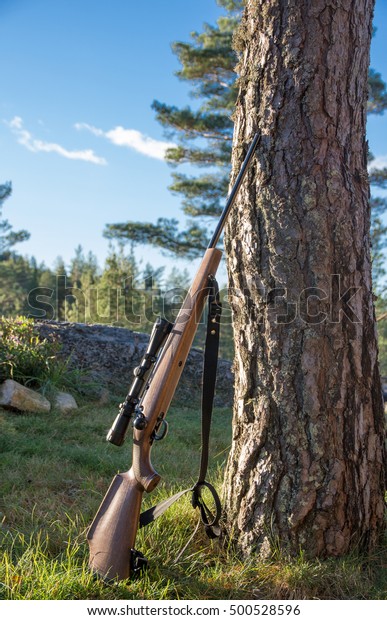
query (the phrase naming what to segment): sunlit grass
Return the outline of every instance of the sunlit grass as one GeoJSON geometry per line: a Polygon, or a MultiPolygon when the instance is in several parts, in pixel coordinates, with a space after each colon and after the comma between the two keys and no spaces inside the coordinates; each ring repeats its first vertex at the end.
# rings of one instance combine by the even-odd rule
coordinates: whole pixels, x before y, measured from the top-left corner
{"type": "MultiPolygon", "coordinates": [[[[284,558],[279,549],[269,561],[261,562],[254,558],[242,563],[231,547],[208,539],[200,526],[195,533],[199,513],[193,510],[188,496],[170,508],[158,521],[139,532],[136,545],[149,559],[149,569],[140,579],[107,585],[92,576],[89,570],[86,531],[114,475],[130,467],[130,443],[120,449],[105,442],[106,432],[115,416],[115,408],[87,405],[70,414],[16,414],[0,410],[0,525],[1,554],[0,567],[0,599],[103,599],[184,600],[207,599],[298,599],[327,598],[354,599],[387,598],[386,546],[372,558],[365,559],[355,555],[336,560],[310,561],[301,554],[295,559],[284,558]]],[[[164,441],[154,447],[152,459],[163,480],[155,492],[144,498],[146,507],[193,483],[197,475],[200,457],[200,414],[194,409],[174,407],[169,414],[170,432],[164,441]]],[[[209,479],[220,489],[224,466],[230,442],[231,412],[217,409],[214,413],[209,479]]]]}

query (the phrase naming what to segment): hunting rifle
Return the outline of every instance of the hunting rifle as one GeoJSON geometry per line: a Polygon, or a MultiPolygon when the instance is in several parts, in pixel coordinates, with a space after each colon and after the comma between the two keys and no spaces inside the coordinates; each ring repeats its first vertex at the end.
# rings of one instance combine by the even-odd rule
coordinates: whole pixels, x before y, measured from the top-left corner
{"type": "MultiPolygon", "coordinates": [[[[94,573],[106,580],[127,578],[140,571],[146,563],[144,556],[134,548],[138,528],[150,522],[185,491],[164,502],[161,510],[157,507],[140,514],[143,491],[151,492],[160,481],[160,476],[154,469],[150,460],[150,452],[154,440],[160,440],[166,435],[167,427],[165,417],[187,359],[207,297],[212,301],[208,334],[219,334],[219,302],[214,277],[221,258],[221,252],[216,247],[228,215],[250,164],[258,142],[257,133],[251,144],[200,266],[174,324],[159,317],[153,328],[147,349],[139,365],[134,371],[135,378],[106,439],[119,447],[123,444],[129,424],[133,418],[133,452],[131,469],[115,476],[89,529],[87,536],[90,552],[89,566],[94,573]]],[[[201,500],[201,491],[205,486],[212,493],[218,510],[220,506],[215,490],[204,479],[209,455],[202,454],[201,470],[198,482],[193,489],[193,506],[199,507],[209,536],[215,536],[213,527],[219,519],[206,516],[206,505],[201,500]]],[[[213,384],[207,391],[212,391],[211,408],[215,382],[217,346],[215,355],[209,356],[209,366],[215,366],[211,371],[213,375],[213,384]]]]}

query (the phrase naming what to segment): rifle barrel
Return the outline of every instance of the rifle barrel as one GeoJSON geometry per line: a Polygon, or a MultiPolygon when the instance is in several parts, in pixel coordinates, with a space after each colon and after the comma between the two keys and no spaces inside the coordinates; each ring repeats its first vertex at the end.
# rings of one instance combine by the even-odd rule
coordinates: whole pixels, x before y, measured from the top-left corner
{"type": "Polygon", "coordinates": [[[259,139],[259,134],[256,133],[251,144],[231,192],[210,242],[207,249],[212,249],[216,247],[223,229],[227,217],[235,200],[238,191],[248,169],[253,155],[256,149],[259,139]]]}

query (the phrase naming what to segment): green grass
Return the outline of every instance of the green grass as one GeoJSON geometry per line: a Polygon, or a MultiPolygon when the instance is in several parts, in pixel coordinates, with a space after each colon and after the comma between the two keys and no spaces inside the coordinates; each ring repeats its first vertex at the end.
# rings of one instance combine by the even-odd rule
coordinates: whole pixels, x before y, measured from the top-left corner
{"type": "MultiPolygon", "coordinates": [[[[15,414],[0,409],[0,538],[1,544],[0,599],[107,599],[195,599],[308,599],[319,598],[360,599],[387,599],[386,547],[367,561],[355,555],[338,560],[308,561],[303,556],[290,560],[278,554],[266,562],[251,561],[242,563],[232,550],[208,539],[200,527],[186,548],[198,521],[198,513],[191,508],[188,496],[176,504],[155,523],[140,531],[136,545],[149,559],[149,569],[141,579],[107,585],[93,577],[87,567],[88,557],[86,531],[115,473],[130,468],[130,441],[125,447],[117,448],[106,443],[105,435],[116,414],[116,408],[87,405],[69,415],[49,414],[15,414]]],[[[152,459],[163,480],[155,492],[145,498],[145,507],[194,482],[199,468],[200,452],[200,415],[195,409],[174,407],[169,414],[170,432],[163,442],[154,446],[152,459]]],[[[219,489],[230,442],[231,414],[225,410],[215,410],[214,415],[209,478],[219,489]]]]}

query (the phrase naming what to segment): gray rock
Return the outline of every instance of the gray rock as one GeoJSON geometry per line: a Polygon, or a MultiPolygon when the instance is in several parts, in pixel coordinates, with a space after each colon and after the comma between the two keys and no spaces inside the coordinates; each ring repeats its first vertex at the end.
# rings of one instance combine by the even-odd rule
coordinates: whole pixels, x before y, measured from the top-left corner
{"type": "MultiPolygon", "coordinates": [[[[99,388],[101,397],[105,389],[124,398],[133,379],[133,370],[139,363],[146,349],[149,339],[149,334],[135,332],[125,328],[99,324],[90,324],[36,320],[35,325],[40,337],[59,342],[61,346],[60,356],[66,360],[70,358],[69,366],[85,370],[99,388]]],[[[195,407],[200,400],[202,379],[203,352],[198,349],[192,348],[187,360],[175,397],[175,402],[190,403],[195,407]]],[[[215,406],[232,407],[234,378],[231,367],[231,362],[219,359],[217,377],[217,386],[215,400],[215,406]]]]}
{"type": "Polygon", "coordinates": [[[77,409],[78,407],[77,403],[75,399],[71,394],[64,392],[57,392],[54,398],[52,403],[55,408],[61,413],[68,413],[72,411],[77,409]]]}
{"type": "Polygon", "coordinates": [[[42,395],[20,384],[13,380],[9,379],[0,385],[0,406],[7,408],[16,409],[25,412],[49,412],[51,408],[50,402],[42,395]]]}

